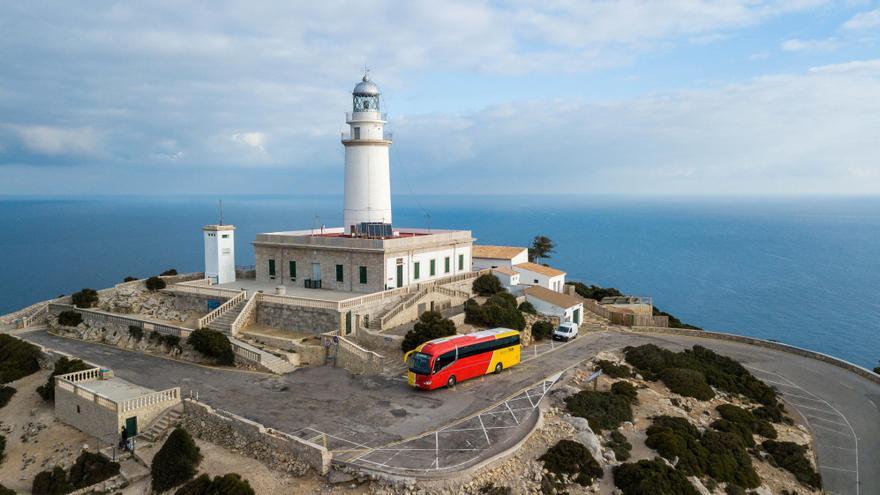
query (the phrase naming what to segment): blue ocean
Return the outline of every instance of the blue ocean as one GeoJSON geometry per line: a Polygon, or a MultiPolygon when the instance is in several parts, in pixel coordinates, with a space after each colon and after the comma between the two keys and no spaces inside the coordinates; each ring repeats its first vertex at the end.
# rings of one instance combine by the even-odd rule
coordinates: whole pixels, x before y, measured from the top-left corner
{"type": "MultiPolygon", "coordinates": [[[[394,197],[395,223],[400,226],[471,229],[479,243],[525,245],[538,233],[552,238],[558,249],[547,262],[568,272],[569,279],[618,288],[626,293],[653,297],[655,305],[689,323],[705,328],[771,339],[831,354],[871,368],[880,360],[880,198],[688,198],[684,199],[598,196],[428,196],[394,197]]],[[[100,288],[118,283],[126,276],[148,276],[172,267],[182,272],[202,270],[202,225],[218,222],[218,207],[215,197],[166,197],[0,198],[0,314],[85,287],[100,288]]],[[[224,197],[224,222],[236,225],[237,265],[254,263],[250,243],[256,233],[341,225],[341,196],[262,196],[224,197]]]]}

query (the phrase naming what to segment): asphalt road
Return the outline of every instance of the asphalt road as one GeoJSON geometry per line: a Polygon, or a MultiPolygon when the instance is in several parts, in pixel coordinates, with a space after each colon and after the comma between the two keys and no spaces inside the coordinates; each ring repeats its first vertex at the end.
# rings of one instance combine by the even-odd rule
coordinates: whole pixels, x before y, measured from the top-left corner
{"type": "Polygon", "coordinates": [[[827,491],[841,494],[880,493],[880,467],[873,457],[880,447],[880,385],[835,366],[788,353],[738,343],[693,337],[609,332],[592,333],[529,360],[512,370],[463,383],[450,390],[423,392],[410,389],[401,378],[352,376],[344,370],[325,367],[307,368],[281,377],[208,368],[90,343],[56,337],[42,330],[20,335],[27,340],[75,355],[113,369],[117,376],[156,390],[180,385],[184,394],[197,393],[201,401],[287,432],[330,433],[336,443],[331,448],[375,447],[439,429],[451,422],[490,408],[516,393],[599,352],[649,342],[675,349],[701,344],[740,361],[781,393],[788,405],[802,415],[814,433],[821,470],[827,491]]]}

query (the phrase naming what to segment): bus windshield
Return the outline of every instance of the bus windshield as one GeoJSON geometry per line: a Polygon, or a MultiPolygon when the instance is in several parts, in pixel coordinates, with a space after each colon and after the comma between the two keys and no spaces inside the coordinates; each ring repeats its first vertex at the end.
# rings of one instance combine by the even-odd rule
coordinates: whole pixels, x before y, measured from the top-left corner
{"type": "Polygon", "coordinates": [[[408,367],[409,371],[417,374],[426,375],[431,374],[430,362],[431,356],[426,354],[416,352],[412,354],[409,360],[408,367]]]}

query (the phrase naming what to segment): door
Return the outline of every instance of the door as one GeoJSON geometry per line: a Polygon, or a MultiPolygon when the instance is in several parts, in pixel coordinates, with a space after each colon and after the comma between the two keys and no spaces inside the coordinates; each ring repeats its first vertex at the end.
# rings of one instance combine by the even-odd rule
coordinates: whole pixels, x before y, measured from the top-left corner
{"type": "Polygon", "coordinates": [[[135,415],[134,417],[130,417],[125,420],[126,435],[130,438],[136,436],[138,432],[137,429],[137,418],[135,415]]]}
{"type": "Polygon", "coordinates": [[[320,263],[312,263],[312,280],[315,281],[321,281],[321,270],[320,263]]]}
{"type": "Polygon", "coordinates": [[[580,308],[574,310],[574,314],[573,318],[574,322],[575,323],[579,325],[581,322],[581,312],[580,308]]]}
{"type": "Polygon", "coordinates": [[[403,287],[403,264],[399,264],[395,267],[397,268],[396,275],[396,287],[399,288],[403,287]]]}
{"type": "Polygon", "coordinates": [[[345,324],[345,334],[347,335],[351,333],[352,329],[352,312],[350,311],[346,313],[345,324]]]}

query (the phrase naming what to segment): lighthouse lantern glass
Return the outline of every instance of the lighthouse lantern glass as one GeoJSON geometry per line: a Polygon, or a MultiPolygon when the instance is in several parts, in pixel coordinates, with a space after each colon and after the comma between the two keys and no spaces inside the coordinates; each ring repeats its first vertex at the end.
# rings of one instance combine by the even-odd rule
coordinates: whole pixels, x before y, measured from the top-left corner
{"type": "Polygon", "coordinates": [[[379,95],[354,95],[353,100],[353,108],[355,112],[379,111],[379,95]]]}

